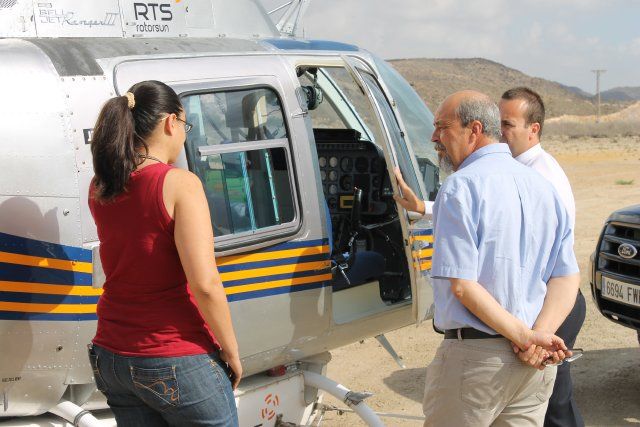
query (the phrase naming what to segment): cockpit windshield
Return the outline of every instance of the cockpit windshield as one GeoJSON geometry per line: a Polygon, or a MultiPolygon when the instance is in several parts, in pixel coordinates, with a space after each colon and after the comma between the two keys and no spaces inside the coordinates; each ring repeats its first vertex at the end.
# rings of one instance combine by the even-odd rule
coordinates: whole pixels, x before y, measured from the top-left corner
{"type": "Polygon", "coordinates": [[[374,62],[381,76],[395,100],[407,133],[406,138],[411,145],[423,178],[426,190],[432,196],[439,185],[438,180],[438,160],[434,144],[430,141],[434,130],[433,123],[433,115],[424,102],[406,80],[391,66],[386,62],[374,56],[374,62]]]}
{"type": "Polygon", "coordinates": [[[313,69],[304,73],[300,78],[301,85],[316,85],[323,94],[323,100],[316,109],[310,110],[310,113],[314,128],[335,129],[353,129],[359,132],[363,139],[379,144],[382,140],[382,132],[371,105],[368,99],[346,69],[342,67],[325,67],[313,69]]]}

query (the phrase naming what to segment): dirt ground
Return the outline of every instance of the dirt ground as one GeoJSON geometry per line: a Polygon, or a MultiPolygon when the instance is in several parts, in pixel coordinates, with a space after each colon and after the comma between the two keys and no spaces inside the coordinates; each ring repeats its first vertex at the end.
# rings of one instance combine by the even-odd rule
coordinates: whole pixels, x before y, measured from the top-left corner
{"type": "MultiPolygon", "coordinates": [[[[585,356],[575,362],[572,371],[576,399],[587,426],[615,426],[640,425],[640,349],[635,331],[613,323],[599,314],[591,298],[587,270],[590,255],[594,250],[603,223],[611,211],[626,206],[640,203],[640,136],[629,138],[570,139],[559,137],[544,142],[543,146],[559,161],[571,181],[577,206],[576,243],[575,249],[582,273],[581,288],[587,302],[587,316],[575,346],[585,349],[585,356]]],[[[411,326],[389,333],[387,337],[406,364],[406,369],[400,369],[374,338],[332,351],[333,359],[328,368],[328,376],[354,390],[372,392],[376,394],[367,401],[374,411],[421,417],[421,403],[426,365],[432,360],[435,350],[442,338],[433,331],[429,321],[419,327],[411,326]]],[[[323,424],[329,426],[355,426],[363,424],[355,414],[327,412],[323,424]]],[[[382,418],[390,426],[419,426],[422,421],[382,418]]],[[[345,408],[341,402],[327,397],[324,402],[345,408]]]]}

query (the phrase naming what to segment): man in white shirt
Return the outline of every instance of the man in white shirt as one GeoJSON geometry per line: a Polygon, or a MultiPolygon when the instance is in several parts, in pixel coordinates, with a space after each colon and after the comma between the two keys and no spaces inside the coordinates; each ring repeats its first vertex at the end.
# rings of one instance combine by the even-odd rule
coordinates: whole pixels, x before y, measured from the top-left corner
{"type": "MultiPolygon", "coordinates": [[[[527,87],[518,87],[509,90],[504,93],[499,104],[503,142],[507,143],[514,158],[523,164],[533,168],[551,183],[560,197],[571,219],[572,227],[575,231],[575,204],[569,180],[557,161],[541,147],[540,142],[544,121],[545,113],[543,101],[537,93],[527,87]]],[[[573,398],[569,362],[559,367],[553,393],[550,399],[545,420],[545,427],[558,426],[568,427],[585,425],[573,398]]],[[[579,292],[573,309],[559,329],[548,331],[562,337],[568,347],[572,348],[585,318],[586,308],[583,294],[579,292]]],[[[527,357],[522,355],[521,359],[526,362],[527,357]]]]}
{"type": "Polygon", "coordinates": [[[531,167],[550,181],[560,196],[571,218],[575,229],[575,203],[570,184],[566,175],[556,160],[541,147],[540,142],[545,112],[541,97],[529,88],[519,87],[505,91],[499,104],[501,119],[503,142],[507,143],[514,158],[524,165],[531,167]]]}

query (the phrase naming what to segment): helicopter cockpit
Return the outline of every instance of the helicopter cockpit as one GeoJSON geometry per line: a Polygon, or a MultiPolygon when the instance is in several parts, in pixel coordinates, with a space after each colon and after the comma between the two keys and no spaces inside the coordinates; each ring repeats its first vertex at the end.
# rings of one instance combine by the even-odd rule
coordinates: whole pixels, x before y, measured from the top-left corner
{"type": "Polygon", "coordinates": [[[318,155],[318,163],[332,237],[332,262],[334,266],[333,291],[338,292],[373,282],[379,283],[379,297],[387,305],[411,299],[411,292],[408,268],[402,245],[402,232],[398,219],[398,214],[386,163],[382,148],[383,132],[371,105],[347,70],[341,67],[300,67],[298,71],[299,80],[306,96],[318,155]]]}

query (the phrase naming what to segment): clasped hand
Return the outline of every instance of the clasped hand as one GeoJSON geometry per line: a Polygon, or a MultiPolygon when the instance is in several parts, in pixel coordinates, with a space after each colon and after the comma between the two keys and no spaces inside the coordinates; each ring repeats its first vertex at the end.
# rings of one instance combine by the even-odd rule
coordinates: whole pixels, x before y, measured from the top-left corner
{"type": "Polygon", "coordinates": [[[571,356],[572,352],[567,348],[564,342],[560,337],[548,332],[530,330],[524,340],[519,344],[511,343],[514,351],[521,362],[527,365],[540,370],[544,369],[547,363],[552,364],[558,363],[566,358],[571,356]]]}

